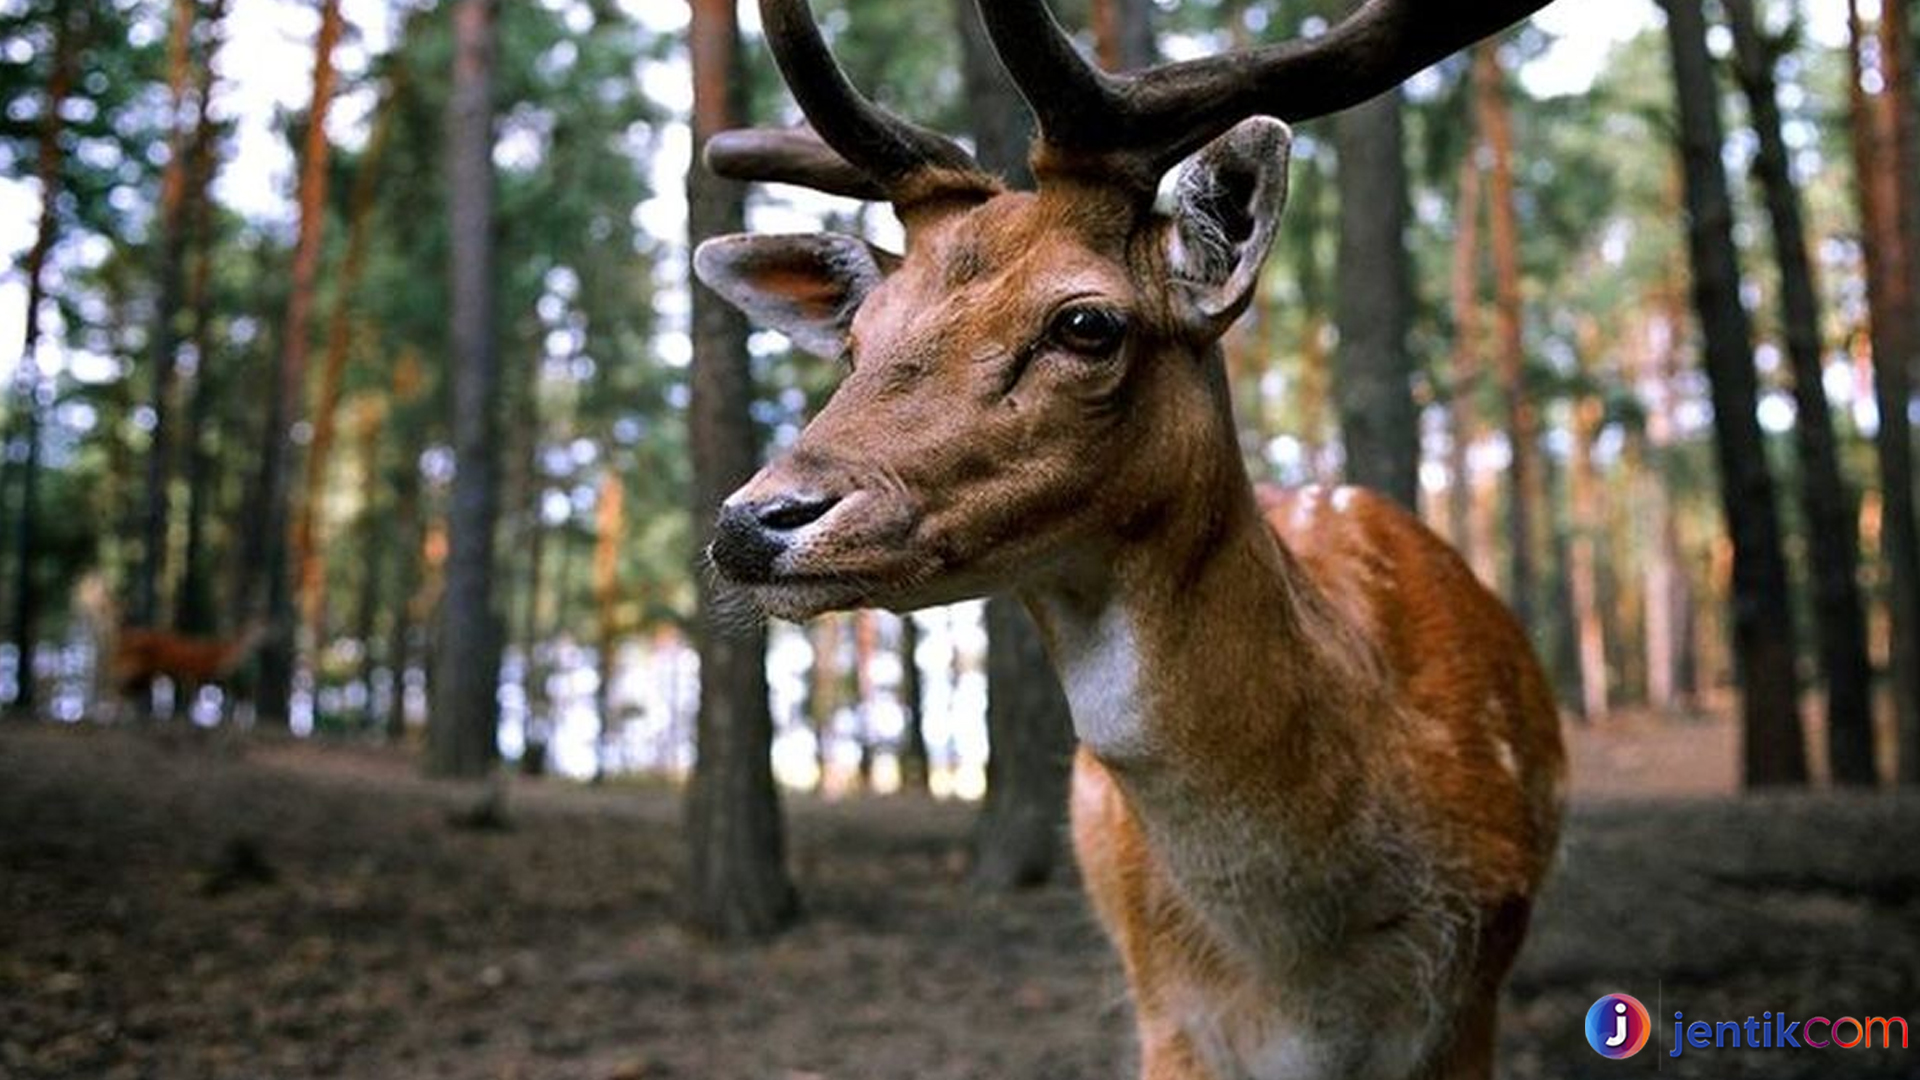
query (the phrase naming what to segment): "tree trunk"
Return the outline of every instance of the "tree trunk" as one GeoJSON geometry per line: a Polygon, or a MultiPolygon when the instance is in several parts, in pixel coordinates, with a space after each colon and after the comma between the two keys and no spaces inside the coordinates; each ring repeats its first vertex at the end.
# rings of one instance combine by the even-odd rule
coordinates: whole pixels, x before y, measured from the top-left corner
{"type": "Polygon", "coordinates": [[[493,65],[496,42],[493,0],[460,0],[452,12],[454,24],[453,80],[447,119],[450,249],[451,429],[455,466],[447,516],[448,550],[428,739],[427,770],[434,775],[471,778],[488,775],[497,760],[498,671],[503,629],[494,602],[494,533],[498,510],[497,418],[499,375],[493,311],[493,65]]]}
{"type": "Polygon", "coordinates": [[[1108,71],[1127,71],[1146,67],[1152,63],[1157,53],[1153,28],[1153,0],[1092,0],[1091,16],[1097,61],[1108,71]]]}
{"type": "Polygon", "coordinates": [[[1715,444],[1720,471],[1723,510],[1733,549],[1732,612],[1736,674],[1742,693],[1745,783],[1753,787],[1806,782],[1805,742],[1798,713],[1798,683],[1791,610],[1771,473],[1757,413],[1757,385],[1747,313],[1741,304],[1730,201],[1721,154],[1724,140],[1703,12],[1692,0],[1664,0],[1677,97],[1695,306],[1704,338],[1705,362],[1712,392],[1715,444]]]}
{"type": "Polygon", "coordinates": [[[814,619],[808,628],[811,657],[807,701],[807,720],[814,736],[816,773],[815,793],[825,794],[828,788],[834,720],[840,704],[842,677],[839,669],[840,621],[838,615],[828,614],[814,619]]]}
{"type": "Polygon", "coordinates": [[[225,0],[214,0],[205,11],[204,53],[200,62],[195,133],[190,153],[191,190],[188,197],[194,259],[188,294],[195,365],[183,429],[178,440],[183,452],[185,475],[184,537],[172,622],[177,632],[203,636],[214,632],[213,596],[206,563],[206,525],[216,477],[207,442],[215,401],[214,386],[212,269],[216,244],[212,184],[219,157],[211,108],[215,78],[214,57],[219,42],[218,29],[225,12],[225,0]]]}
{"type": "MultiPolygon", "coordinates": [[[[690,862],[683,911],[696,930],[724,939],[764,937],[787,925],[797,914],[797,898],[785,864],[783,820],[771,768],[772,723],[765,666],[766,628],[722,630],[712,574],[696,568],[699,604],[700,706],[696,737],[696,762],[688,793],[686,837],[690,862]]],[[[754,471],[759,456],[751,409],[753,390],[745,318],[701,284],[693,284],[691,400],[688,419],[694,474],[692,513],[698,550],[704,551],[719,503],[754,471]]],[[[696,149],[714,134],[745,121],[745,81],[733,0],[693,0],[690,42],[694,82],[693,141],[696,149]]],[[[744,230],[744,187],[695,166],[688,175],[690,248],[705,238],[744,230]]]]}
{"type": "MultiPolygon", "coordinates": [[[[1899,266],[1902,272],[1894,287],[1902,296],[1896,307],[1905,309],[1903,357],[1909,374],[1920,367],[1920,190],[1920,105],[1916,105],[1911,3],[1904,6],[1896,0],[1882,0],[1879,33],[1884,102],[1882,112],[1882,144],[1893,147],[1884,162],[1882,182],[1889,185],[1891,227],[1901,243],[1899,266]]],[[[1899,714],[1897,730],[1897,776],[1900,784],[1920,784],[1920,675],[1916,673],[1910,706],[1899,714]]],[[[1910,621],[1903,658],[1908,665],[1920,670],[1920,585],[1914,585],[1916,617],[1910,621]]],[[[1910,535],[1913,527],[1912,487],[1910,483],[1901,490],[1901,501],[1907,504],[1901,524],[1910,535]]],[[[1920,542],[1908,536],[1908,555],[1920,561],[1920,542]]]]}
{"type": "Polygon", "coordinates": [[[899,651],[902,675],[899,693],[903,719],[898,755],[902,791],[925,796],[930,790],[930,760],[924,732],[924,699],[922,677],[917,658],[921,635],[915,616],[908,612],[900,617],[899,651]]]}
{"type": "Polygon", "coordinates": [[[986,604],[989,743],[985,800],[975,828],[973,882],[981,888],[1000,890],[1044,884],[1053,872],[1061,838],[1074,739],[1062,691],[1054,678],[1038,678],[1034,673],[1051,671],[1045,650],[1026,613],[1014,599],[993,596],[986,604]]]}
{"type": "MultiPolygon", "coordinates": [[[[618,629],[616,618],[620,587],[618,557],[625,544],[625,490],[619,473],[610,466],[602,475],[596,510],[596,531],[593,558],[593,591],[595,607],[596,648],[599,676],[595,697],[599,741],[604,746],[612,746],[618,732],[612,697],[618,629]]],[[[561,575],[559,587],[564,593],[567,577],[561,575]]]]}
{"type": "MultiPolygon", "coordinates": [[[[996,891],[1035,885],[1048,880],[1059,857],[1072,736],[1071,716],[1036,628],[1019,603],[1000,596],[988,601],[987,718],[989,754],[985,797],[974,829],[974,885],[996,891]]],[[[1018,186],[1031,182],[1026,155],[1030,133],[1029,113],[998,65],[972,0],[954,0],[962,45],[962,77],[980,163],[1018,186]]]]}
{"type": "Polygon", "coordinates": [[[294,668],[294,615],[288,569],[290,474],[295,449],[290,436],[305,394],[310,316],[324,220],[330,144],[324,131],[335,79],[332,54],[343,28],[339,0],[328,0],[322,5],[298,193],[299,221],[277,377],[268,408],[256,494],[263,504],[246,519],[259,525],[245,530],[244,558],[250,580],[245,606],[250,618],[264,618],[269,628],[259,652],[256,704],[261,724],[284,726],[288,721],[294,668]]]}
{"type": "Polygon", "coordinates": [[[1877,778],[1874,759],[1870,660],[1858,576],[1857,514],[1854,497],[1840,468],[1830,405],[1824,390],[1818,304],[1808,252],[1799,194],[1791,176],[1774,81],[1772,45],[1762,40],[1751,0],[1723,0],[1735,43],[1736,71],[1748,104],[1759,146],[1753,167],[1764,195],[1780,271],[1781,317],[1797,409],[1795,432],[1800,462],[1800,495],[1812,566],[1818,644],[1827,691],[1827,733],[1832,779],[1837,783],[1873,785],[1877,778]]]}
{"type": "MultiPolygon", "coordinates": [[[[525,596],[518,636],[521,651],[525,711],[523,733],[523,748],[520,766],[523,775],[537,776],[545,773],[550,735],[547,720],[546,672],[540,657],[542,633],[541,610],[545,586],[545,544],[547,532],[541,507],[542,490],[536,466],[528,469],[525,505],[529,508],[525,544],[527,562],[525,596]]],[[[538,439],[536,434],[532,439],[537,451],[538,439]]],[[[537,370],[536,362],[527,365],[537,370]]]]}
{"type": "Polygon", "coordinates": [[[1476,553],[1471,529],[1472,497],[1470,452],[1477,436],[1476,403],[1479,373],[1479,222],[1481,202],[1480,142],[1471,138],[1459,165],[1452,264],[1451,304],[1454,329],[1448,409],[1450,433],[1448,522],[1451,541],[1466,561],[1473,565],[1476,553]]]}
{"type": "Polygon", "coordinates": [[[176,378],[177,348],[186,243],[184,215],[190,155],[189,86],[193,72],[192,47],[197,0],[174,0],[168,44],[168,158],[163,170],[155,227],[158,262],[153,316],[149,334],[150,395],[149,406],[152,420],[149,436],[141,552],[130,622],[147,628],[161,625],[160,594],[166,578],[172,477],[172,434],[170,427],[176,378]]]}
{"type": "Polygon", "coordinates": [[[360,718],[361,730],[373,731],[377,723],[375,706],[376,636],[385,566],[389,553],[383,526],[386,515],[377,498],[380,490],[380,445],[386,410],[372,398],[364,399],[357,418],[359,429],[359,481],[362,491],[362,506],[355,529],[361,551],[359,593],[356,599],[352,632],[359,649],[357,681],[365,693],[365,702],[360,718]]]}
{"type": "MultiPolygon", "coordinates": [[[[1603,418],[1604,404],[1590,389],[1583,389],[1575,400],[1567,478],[1571,523],[1567,561],[1568,589],[1573,619],[1582,714],[1589,723],[1603,721],[1609,712],[1609,673],[1606,654],[1606,636],[1599,592],[1599,545],[1604,532],[1600,502],[1600,482],[1593,460],[1593,446],[1603,418]]],[[[1584,377],[1589,357],[1598,351],[1597,328],[1589,322],[1584,328],[1577,353],[1584,377]]]]}
{"type": "Polygon", "coordinates": [[[71,90],[75,55],[84,32],[84,6],[61,3],[55,7],[54,52],[38,136],[36,173],[42,200],[35,238],[25,261],[27,290],[22,350],[15,374],[25,448],[20,475],[20,501],[14,524],[15,573],[12,630],[15,649],[17,683],[11,711],[30,716],[35,708],[35,653],[38,613],[38,592],[35,577],[41,432],[44,389],[37,360],[47,261],[58,231],[58,202],[62,186],[61,165],[64,104],[71,90]]]}
{"type": "Polygon", "coordinates": [[[1899,198],[1898,154],[1883,98],[1868,96],[1863,85],[1863,53],[1868,40],[1855,0],[1849,0],[1849,102],[1863,261],[1865,266],[1878,426],[1875,438],[1883,501],[1880,558],[1887,571],[1890,638],[1888,665],[1892,679],[1900,740],[1897,767],[1902,782],[1910,782],[1920,759],[1907,734],[1920,724],[1920,532],[1916,527],[1913,493],[1912,432],[1908,411],[1912,374],[1920,348],[1920,305],[1916,305],[1906,246],[1897,221],[1899,198]]]}
{"type": "Polygon", "coordinates": [[[1385,493],[1413,512],[1418,512],[1419,423],[1411,388],[1412,360],[1408,347],[1413,301],[1405,237],[1407,214],[1407,175],[1403,152],[1401,93],[1396,90],[1338,115],[1333,123],[1341,189],[1335,318],[1338,332],[1333,384],[1345,456],[1345,476],[1352,482],[1385,493]]]}
{"type": "Polygon", "coordinates": [[[1515,210],[1511,121],[1497,49],[1492,42],[1475,47],[1472,66],[1476,115],[1488,152],[1489,231],[1495,282],[1497,368],[1502,386],[1510,451],[1508,517],[1511,568],[1508,599],[1520,620],[1538,640],[1540,627],[1539,557],[1545,500],[1537,415],[1527,386],[1518,226],[1515,210]]]}
{"type": "Polygon", "coordinates": [[[337,417],[350,348],[354,297],[364,265],[381,162],[398,93],[397,85],[389,90],[376,111],[368,141],[357,164],[349,210],[348,246],[338,275],[318,387],[312,399],[312,436],[306,459],[304,491],[294,532],[294,564],[299,590],[299,605],[309,649],[320,650],[324,645],[322,594],[326,563],[320,553],[318,517],[335,439],[337,417]]]}

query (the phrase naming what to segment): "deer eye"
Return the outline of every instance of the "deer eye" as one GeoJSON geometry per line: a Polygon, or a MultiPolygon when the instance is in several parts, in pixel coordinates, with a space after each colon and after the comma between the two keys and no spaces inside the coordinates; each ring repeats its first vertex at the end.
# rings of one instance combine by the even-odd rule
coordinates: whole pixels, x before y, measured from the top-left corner
{"type": "Polygon", "coordinates": [[[1049,325],[1047,335],[1050,340],[1064,349],[1093,358],[1106,358],[1117,349],[1124,337],[1127,326],[1125,318],[1121,313],[1102,307],[1082,305],[1065,308],[1056,314],[1049,325]]]}

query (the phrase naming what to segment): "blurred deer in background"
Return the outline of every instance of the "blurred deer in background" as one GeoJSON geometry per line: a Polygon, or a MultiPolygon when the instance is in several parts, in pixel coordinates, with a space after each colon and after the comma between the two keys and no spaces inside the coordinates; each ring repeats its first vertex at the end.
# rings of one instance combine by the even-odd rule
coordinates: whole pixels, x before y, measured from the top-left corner
{"type": "Polygon", "coordinates": [[[123,627],[111,632],[107,674],[111,688],[145,708],[150,707],[153,680],[164,676],[171,685],[173,708],[190,712],[202,686],[214,685],[225,691],[233,674],[244,665],[264,638],[267,628],[265,621],[255,619],[233,638],[196,637],[153,628],[123,627]]]}
{"type": "Polygon", "coordinates": [[[890,201],[907,230],[904,256],[839,235],[724,237],[700,246],[695,267],[708,285],[806,349],[844,362],[846,379],[795,445],[725,502],[709,554],[720,572],[772,615],[794,619],[870,604],[905,610],[1010,589],[1041,624],[1080,738],[1071,807],[1075,846],[1092,903],[1125,962],[1147,1078],[1488,1077],[1498,997],[1556,843],[1565,771],[1555,709],[1544,677],[1518,624],[1439,538],[1386,499],[1358,489],[1255,490],[1234,435],[1219,338],[1248,304],[1285,195],[1289,130],[1282,124],[1360,103],[1541,6],[1540,0],[1371,0],[1320,37],[1115,76],[1089,66],[1039,0],[981,0],[993,45],[1037,116],[1036,191],[1008,191],[954,142],[888,114],[861,97],[835,64],[803,0],[761,0],[765,35],[812,128],[724,133],[704,150],[717,172],[890,201]],[[1154,208],[1161,175],[1183,162],[1169,213],[1154,208]]]}

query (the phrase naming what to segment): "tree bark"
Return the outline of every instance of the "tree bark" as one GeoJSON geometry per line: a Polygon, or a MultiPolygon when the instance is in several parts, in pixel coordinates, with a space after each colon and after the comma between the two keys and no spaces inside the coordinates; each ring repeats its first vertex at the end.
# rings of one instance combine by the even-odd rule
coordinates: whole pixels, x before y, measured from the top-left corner
{"type": "MultiPolygon", "coordinates": [[[[1900,267],[1904,272],[1896,285],[1903,295],[1906,368],[1909,374],[1920,368],[1920,189],[1920,104],[1916,104],[1914,41],[1912,33],[1912,2],[1903,5],[1897,0],[1882,0],[1879,29],[1881,62],[1885,98],[1882,141],[1892,146],[1890,175],[1883,180],[1891,184],[1892,222],[1901,243],[1900,267]]],[[[1911,706],[1899,714],[1897,724],[1897,779],[1904,785],[1920,784],[1920,674],[1916,674],[1911,706]]],[[[1920,599],[1917,595],[1904,658],[1909,665],[1920,671],[1920,599]]],[[[1908,504],[1902,526],[1911,532],[1913,517],[1911,483],[1902,490],[1902,500],[1908,504]]],[[[1911,544],[1913,557],[1920,561],[1920,539],[1911,544]]]]}
{"type": "Polygon", "coordinates": [[[930,791],[930,759],[924,732],[924,702],[923,681],[917,658],[921,635],[915,616],[911,612],[900,616],[899,651],[902,675],[899,693],[903,719],[898,755],[902,791],[925,796],[930,791]]]}
{"type": "Polygon", "coordinates": [[[1849,0],[1849,106],[1862,251],[1865,267],[1878,427],[1875,438],[1883,501],[1880,557],[1888,577],[1887,599],[1890,627],[1889,657],[1900,740],[1897,767],[1902,782],[1910,782],[1913,769],[1920,767],[1920,751],[1910,750],[1907,734],[1920,724],[1920,529],[1916,528],[1913,494],[1912,429],[1907,409],[1920,331],[1905,242],[1898,225],[1898,154],[1882,97],[1869,97],[1863,85],[1863,52],[1868,39],[1855,0],[1849,0]]]}
{"type": "Polygon", "coordinates": [[[451,429],[455,467],[448,508],[448,550],[428,739],[427,770],[434,775],[471,778],[488,775],[498,759],[498,672],[503,629],[494,601],[494,533],[498,511],[497,411],[500,385],[493,305],[493,66],[496,42],[493,0],[460,0],[452,12],[454,29],[453,81],[447,119],[450,249],[451,429]]]}
{"type": "Polygon", "coordinates": [[[1038,678],[1035,673],[1051,671],[1043,643],[1032,629],[1028,613],[1012,598],[992,597],[986,604],[989,741],[985,799],[975,827],[973,880],[976,886],[994,891],[1041,885],[1049,879],[1058,860],[1074,738],[1062,690],[1054,678],[1038,678]]]}
{"type": "MultiPolygon", "coordinates": [[[[1567,478],[1571,526],[1568,541],[1567,572],[1583,718],[1591,723],[1603,721],[1609,712],[1609,671],[1607,662],[1605,621],[1601,609],[1599,581],[1599,548],[1604,532],[1600,502],[1600,481],[1593,459],[1593,447],[1604,415],[1603,401],[1587,387],[1573,401],[1573,420],[1567,478]]],[[[1598,350],[1598,328],[1590,322],[1583,326],[1577,353],[1583,379],[1590,356],[1598,350]]]]}
{"type": "Polygon", "coordinates": [[[1418,513],[1419,423],[1411,389],[1412,359],[1407,345],[1413,306],[1405,232],[1408,210],[1400,92],[1396,90],[1337,116],[1333,123],[1341,189],[1335,320],[1338,330],[1333,386],[1345,454],[1345,475],[1351,482],[1380,491],[1418,513]]]}
{"type": "MultiPolygon", "coordinates": [[[[599,741],[604,746],[611,746],[618,734],[612,699],[618,629],[616,618],[620,584],[618,557],[624,546],[626,518],[624,502],[625,489],[618,471],[610,467],[602,475],[596,510],[596,528],[593,558],[593,586],[598,674],[595,702],[599,741]]],[[[562,574],[558,587],[563,593],[566,587],[566,577],[562,574]]]]}
{"type": "Polygon", "coordinates": [[[1538,638],[1540,616],[1539,561],[1545,475],[1539,455],[1538,418],[1527,386],[1518,226],[1515,210],[1511,121],[1496,45],[1484,42],[1475,48],[1472,67],[1476,115],[1488,152],[1489,231],[1495,282],[1497,368],[1502,388],[1510,450],[1508,516],[1510,559],[1509,601],[1520,620],[1538,638]]]}
{"type": "Polygon", "coordinates": [[[356,420],[359,426],[359,482],[362,492],[362,505],[355,527],[361,554],[359,587],[351,633],[359,648],[357,681],[366,695],[360,722],[362,730],[373,731],[378,722],[375,709],[376,635],[386,564],[390,550],[383,526],[387,514],[379,501],[381,436],[386,416],[384,405],[372,399],[364,399],[356,420]]]}
{"type": "MultiPolygon", "coordinates": [[[[1011,598],[995,597],[987,602],[987,720],[989,752],[985,797],[973,833],[973,880],[976,887],[998,891],[1041,884],[1051,876],[1059,857],[1072,736],[1069,710],[1038,633],[1027,613],[1011,598]]],[[[972,0],[954,0],[961,37],[963,82],[980,163],[1019,187],[1032,182],[1026,156],[1030,134],[1029,112],[999,67],[972,0]]]]}
{"type": "Polygon", "coordinates": [[[193,73],[192,43],[198,6],[196,0],[174,0],[168,43],[168,158],[163,170],[155,226],[157,260],[154,311],[149,334],[150,424],[141,554],[130,621],[138,626],[153,627],[161,625],[160,594],[166,578],[173,467],[171,419],[174,394],[186,241],[185,214],[192,129],[188,114],[190,85],[193,73]]]}
{"type": "Polygon", "coordinates": [[[183,452],[185,479],[184,534],[172,621],[177,632],[203,636],[214,633],[213,597],[206,564],[206,527],[216,474],[207,443],[215,403],[214,386],[212,269],[216,244],[212,184],[220,160],[211,108],[215,80],[213,59],[219,43],[218,29],[225,12],[225,0],[212,0],[204,14],[204,52],[200,64],[195,133],[191,149],[189,206],[194,258],[187,296],[195,363],[180,444],[183,452]]]}
{"type": "MultiPolygon", "coordinates": [[[[797,898],[785,864],[783,815],[771,771],[772,724],[765,667],[766,629],[722,630],[712,574],[696,568],[699,604],[700,704],[696,737],[696,761],[687,804],[688,873],[683,911],[695,929],[723,940],[765,937],[787,925],[797,914],[797,898]]],[[[693,357],[689,424],[694,476],[692,513],[699,550],[704,550],[719,503],[754,471],[759,456],[750,407],[753,391],[745,318],[698,282],[693,290],[693,357]]],[[[745,120],[745,81],[733,0],[693,0],[690,43],[694,81],[693,140],[696,149],[714,134],[745,120]]],[[[696,166],[688,174],[690,248],[708,237],[744,230],[744,188],[696,166]]]]}
{"type": "Polygon", "coordinates": [[[22,349],[16,371],[16,391],[25,447],[20,476],[20,501],[14,524],[14,584],[12,633],[15,649],[17,684],[10,711],[30,716],[36,707],[35,658],[39,598],[35,576],[42,415],[44,387],[37,360],[47,261],[58,232],[58,200],[60,195],[64,104],[72,88],[74,60],[84,30],[84,5],[56,4],[53,59],[49,74],[37,146],[36,176],[40,189],[40,212],[34,240],[25,262],[27,291],[22,349]]]}
{"type": "Polygon", "coordinates": [[[357,165],[350,202],[347,250],[338,274],[318,386],[312,398],[312,437],[306,458],[304,488],[294,532],[294,564],[299,590],[299,605],[309,649],[318,650],[324,646],[322,594],[326,563],[320,555],[318,514],[335,442],[338,412],[350,350],[354,296],[364,266],[380,172],[380,164],[388,137],[398,88],[389,90],[376,111],[368,141],[357,165]]]}
{"type": "Polygon", "coordinates": [[[256,704],[261,724],[283,727],[288,722],[294,667],[294,616],[288,563],[290,475],[295,450],[291,435],[305,391],[311,309],[325,214],[330,145],[324,132],[335,80],[332,52],[344,28],[339,0],[328,0],[322,5],[298,193],[299,221],[277,379],[269,403],[256,494],[263,504],[247,518],[260,526],[243,531],[243,558],[250,579],[244,606],[250,618],[263,618],[269,628],[259,652],[256,704]]]}
{"type": "Polygon", "coordinates": [[[1795,433],[1800,462],[1800,497],[1811,559],[1818,641],[1827,694],[1827,732],[1831,773],[1835,783],[1873,785],[1876,781],[1872,723],[1871,669],[1858,576],[1857,514],[1854,496],[1841,471],[1830,406],[1824,390],[1818,303],[1808,251],[1799,193],[1791,175],[1774,81],[1772,45],[1763,40],[1751,0],[1722,0],[1735,43],[1735,69],[1747,100],[1759,146],[1753,166],[1768,211],[1780,273],[1781,318],[1797,410],[1795,433]]]}
{"type": "Polygon", "coordinates": [[[1479,378],[1479,300],[1481,173],[1479,162],[1480,144],[1477,137],[1470,140],[1459,165],[1450,297],[1454,332],[1448,400],[1450,438],[1448,522],[1451,542],[1470,565],[1474,564],[1476,554],[1471,525],[1472,509],[1471,450],[1477,436],[1476,400],[1479,378]]]}
{"type": "Polygon", "coordinates": [[[834,721],[840,705],[842,680],[839,664],[841,626],[838,614],[827,614],[814,619],[808,627],[811,661],[808,674],[807,721],[814,737],[816,774],[815,793],[824,794],[828,789],[834,721]]]}
{"type": "Polygon", "coordinates": [[[1703,11],[1693,0],[1664,0],[1678,105],[1695,307],[1702,330],[1714,412],[1714,431],[1724,514],[1733,549],[1732,610],[1735,665],[1742,696],[1745,783],[1751,787],[1805,783],[1807,776],[1804,740],[1798,712],[1798,683],[1791,610],[1772,479],[1757,413],[1757,386],[1748,316],[1740,301],[1731,204],[1721,155],[1724,139],[1703,11]]]}
{"type": "Polygon", "coordinates": [[[1142,68],[1151,64],[1157,52],[1153,27],[1153,0],[1092,0],[1091,19],[1094,33],[1096,58],[1102,67],[1109,71],[1127,71],[1142,68]]]}

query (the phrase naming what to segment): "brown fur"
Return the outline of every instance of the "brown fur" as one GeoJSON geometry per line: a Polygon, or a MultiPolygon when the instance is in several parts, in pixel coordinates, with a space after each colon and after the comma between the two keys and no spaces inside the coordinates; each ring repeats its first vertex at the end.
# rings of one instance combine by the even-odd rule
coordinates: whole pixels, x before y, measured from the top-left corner
{"type": "Polygon", "coordinates": [[[262,627],[251,626],[235,639],[221,639],[188,636],[162,630],[134,627],[123,628],[114,635],[108,671],[114,685],[129,694],[140,692],[157,677],[164,676],[175,686],[175,700],[190,701],[201,685],[222,685],[247,660],[263,636],[262,627]]]}

